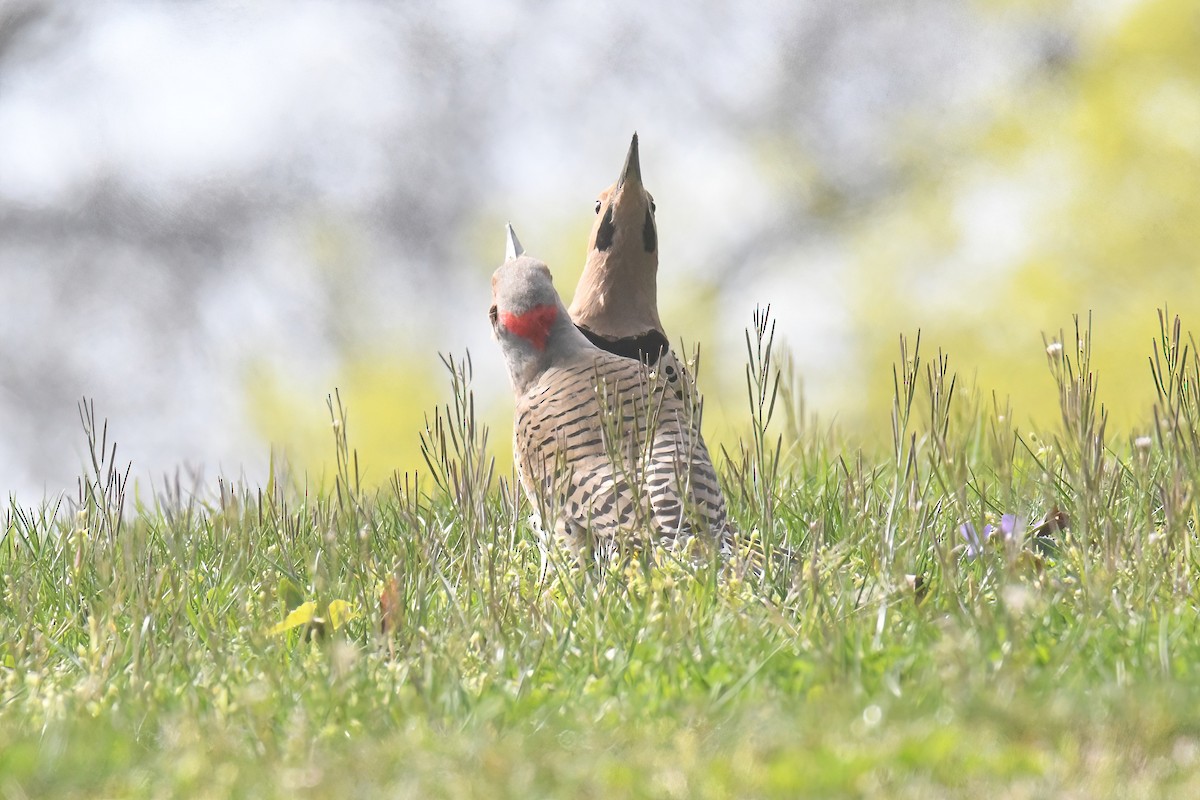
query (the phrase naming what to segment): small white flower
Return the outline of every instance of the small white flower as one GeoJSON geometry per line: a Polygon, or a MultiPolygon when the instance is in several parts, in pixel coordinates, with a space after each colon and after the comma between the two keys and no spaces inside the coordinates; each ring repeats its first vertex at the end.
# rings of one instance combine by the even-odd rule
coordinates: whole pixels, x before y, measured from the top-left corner
{"type": "Polygon", "coordinates": [[[1047,354],[1051,356],[1056,356],[1062,353],[1063,347],[1062,343],[1058,341],[1054,341],[1049,344],[1046,349],[1047,354]]]}
{"type": "Polygon", "coordinates": [[[1152,445],[1152,441],[1151,437],[1143,435],[1136,438],[1134,442],[1135,448],[1141,451],[1146,451],[1150,449],[1152,445]]]}

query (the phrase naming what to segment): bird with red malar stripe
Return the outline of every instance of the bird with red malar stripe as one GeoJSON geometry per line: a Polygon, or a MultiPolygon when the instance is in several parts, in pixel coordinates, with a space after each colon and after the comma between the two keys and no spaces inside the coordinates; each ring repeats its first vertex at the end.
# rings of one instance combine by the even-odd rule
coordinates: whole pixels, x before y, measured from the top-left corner
{"type": "Polygon", "coordinates": [[[522,485],[545,528],[554,532],[583,560],[653,541],[677,542],[698,540],[728,551],[732,533],[718,479],[691,408],[666,380],[638,360],[615,355],[597,347],[574,324],[554,286],[548,266],[525,254],[509,225],[507,259],[492,277],[491,325],[505,358],[515,398],[514,448],[522,485]]]}

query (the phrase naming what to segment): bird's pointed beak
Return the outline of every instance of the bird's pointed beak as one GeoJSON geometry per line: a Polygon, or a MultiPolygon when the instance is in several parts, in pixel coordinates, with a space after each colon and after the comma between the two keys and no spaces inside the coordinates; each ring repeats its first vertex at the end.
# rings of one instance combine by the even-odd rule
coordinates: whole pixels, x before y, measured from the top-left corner
{"type": "Polygon", "coordinates": [[[524,250],[513,228],[510,223],[506,223],[506,253],[505,260],[508,261],[514,260],[524,254],[524,250]]]}
{"type": "Polygon", "coordinates": [[[635,132],[632,137],[631,143],[627,154],[622,172],[617,184],[618,189],[623,188],[627,181],[640,187],[642,181],[640,167],[638,140],[638,134],[635,132]]]}

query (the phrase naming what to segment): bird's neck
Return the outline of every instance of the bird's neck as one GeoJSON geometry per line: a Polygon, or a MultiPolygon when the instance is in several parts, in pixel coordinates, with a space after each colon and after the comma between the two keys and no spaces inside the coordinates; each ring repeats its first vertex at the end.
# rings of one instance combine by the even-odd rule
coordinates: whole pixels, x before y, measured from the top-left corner
{"type": "Polygon", "coordinates": [[[595,348],[576,327],[565,309],[559,304],[559,312],[550,324],[544,337],[519,336],[509,339],[504,348],[505,355],[513,387],[517,395],[522,395],[538,382],[543,373],[554,366],[568,363],[595,348]]]}
{"type": "Polygon", "coordinates": [[[663,330],[657,308],[657,255],[650,253],[640,253],[631,257],[620,257],[617,253],[594,250],[590,252],[570,309],[571,316],[576,324],[607,337],[623,337],[640,335],[652,330],[663,330]]]}

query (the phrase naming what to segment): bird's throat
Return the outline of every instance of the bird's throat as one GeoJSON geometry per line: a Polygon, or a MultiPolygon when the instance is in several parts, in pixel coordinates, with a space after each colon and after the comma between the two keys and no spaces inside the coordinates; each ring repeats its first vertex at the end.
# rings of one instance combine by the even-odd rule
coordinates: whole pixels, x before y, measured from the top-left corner
{"type": "Polygon", "coordinates": [[[538,352],[544,351],[552,327],[557,319],[559,311],[555,305],[544,304],[536,306],[520,314],[514,314],[507,312],[500,312],[500,321],[508,331],[530,342],[538,352]]]}
{"type": "Polygon", "coordinates": [[[641,258],[627,259],[614,258],[611,254],[593,250],[586,265],[570,309],[572,320],[578,325],[610,339],[638,336],[649,330],[662,330],[657,309],[656,261],[646,253],[641,258]]]}

